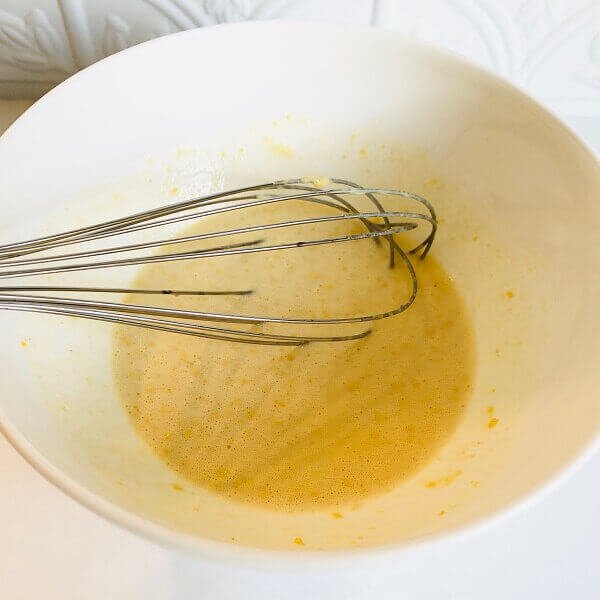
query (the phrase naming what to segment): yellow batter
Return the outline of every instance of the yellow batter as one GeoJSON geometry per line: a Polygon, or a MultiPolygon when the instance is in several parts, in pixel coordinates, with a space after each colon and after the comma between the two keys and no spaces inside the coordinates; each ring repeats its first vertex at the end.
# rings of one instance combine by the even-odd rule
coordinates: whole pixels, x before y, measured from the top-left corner
{"type": "MultiPolygon", "coordinates": [[[[229,498],[275,509],[302,510],[341,505],[389,490],[425,465],[454,432],[469,396],[474,367],[473,335],[460,297],[445,271],[435,262],[434,253],[422,262],[416,260],[420,289],[416,303],[403,315],[375,323],[370,337],[354,342],[312,344],[298,348],[253,346],[208,340],[120,326],[115,331],[115,374],[122,401],[137,431],[168,465],[192,483],[210,489],[229,498]]],[[[258,255],[155,264],[142,267],[133,285],[144,288],[201,289],[255,289],[250,297],[159,297],[164,306],[249,314],[297,316],[336,316],[367,313],[391,306],[406,297],[407,279],[404,269],[388,269],[385,246],[377,247],[371,240],[325,247],[305,248],[258,255]]],[[[235,227],[242,223],[284,220],[328,211],[299,204],[208,218],[183,233],[235,227]]],[[[266,232],[259,236],[273,242],[361,231],[359,225],[343,224],[305,227],[300,231],[283,230],[266,232]]],[[[150,303],[147,296],[129,296],[125,301],[138,304],[150,303]]],[[[184,247],[205,247],[223,244],[215,240],[184,247]]],[[[308,327],[311,335],[328,330],[308,327]]],[[[351,326],[347,331],[361,331],[362,326],[351,326]]],[[[168,252],[184,248],[168,247],[168,252]]]]}

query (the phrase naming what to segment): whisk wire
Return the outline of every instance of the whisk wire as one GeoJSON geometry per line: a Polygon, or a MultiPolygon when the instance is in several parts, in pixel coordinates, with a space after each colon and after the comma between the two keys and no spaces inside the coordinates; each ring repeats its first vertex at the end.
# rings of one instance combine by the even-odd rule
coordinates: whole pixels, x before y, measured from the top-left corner
{"type": "Polygon", "coordinates": [[[367,315],[329,318],[301,318],[240,315],[166,308],[154,306],[76,298],[40,295],[33,292],[142,294],[207,295],[249,295],[253,290],[184,290],[42,285],[0,286],[0,309],[79,317],[219,340],[272,345],[300,345],[317,341],[349,341],[366,336],[370,330],[347,334],[325,335],[274,333],[263,328],[269,325],[334,325],[371,322],[399,314],[409,308],[416,298],[418,285],[415,271],[408,254],[416,254],[423,259],[429,252],[437,231],[437,217],[431,204],[421,196],[402,190],[367,188],[343,179],[328,179],[328,188],[317,187],[308,179],[293,179],[242,188],[176,203],[97,224],[20,242],[0,245],[0,279],[35,276],[164,262],[239,255],[358,241],[368,239],[387,242],[390,250],[389,266],[394,267],[397,256],[408,273],[411,285],[408,297],[403,303],[389,310],[367,315]],[[223,213],[248,209],[289,201],[304,201],[336,210],[338,214],[246,226],[233,229],[91,249],[59,254],[44,254],[52,249],[91,242],[223,213]],[[80,260],[179,244],[333,222],[337,221],[358,221],[366,228],[365,232],[345,235],[267,244],[264,239],[255,239],[208,248],[171,253],[87,262],[80,260]],[[417,229],[420,223],[429,225],[430,231],[419,244],[405,252],[397,242],[395,235],[417,229]],[[419,203],[427,211],[386,210],[379,197],[409,200],[419,203]],[[366,197],[375,210],[360,211],[353,200],[366,197]],[[260,327],[259,331],[229,328],[214,324],[224,323],[260,327]]]}

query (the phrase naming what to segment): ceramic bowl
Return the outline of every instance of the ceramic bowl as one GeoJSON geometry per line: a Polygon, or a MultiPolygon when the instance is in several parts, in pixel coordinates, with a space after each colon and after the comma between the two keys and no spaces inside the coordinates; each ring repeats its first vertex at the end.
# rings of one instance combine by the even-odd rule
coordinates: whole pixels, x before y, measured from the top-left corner
{"type": "MultiPolygon", "coordinates": [[[[184,196],[248,182],[320,173],[372,184],[401,186],[428,196],[438,209],[442,221],[435,252],[462,292],[476,335],[477,370],[470,400],[452,438],[424,468],[390,492],[344,509],[344,519],[331,519],[331,510],[302,513],[275,512],[235,503],[194,486],[173,487],[174,477],[134,432],[118,400],[112,374],[111,327],[100,323],[4,312],[0,314],[2,391],[0,421],[4,433],[31,464],[60,488],[101,515],[142,534],[222,560],[302,564],[353,554],[362,557],[409,551],[418,543],[447,540],[520,504],[556,480],[591,450],[600,430],[599,374],[600,228],[600,166],[588,149],[557,119],[511,85],[453,56],[389,32],[327,25],[287,23],[246,23],[185,32],[155,40],[101,61],[58,86],[23,115],[0,139],[1,241],[8,242],[165,203],[174,187],[184,196]]],[[[110,273],[111,282],[127,283],[130,272],[110,273]]]]}

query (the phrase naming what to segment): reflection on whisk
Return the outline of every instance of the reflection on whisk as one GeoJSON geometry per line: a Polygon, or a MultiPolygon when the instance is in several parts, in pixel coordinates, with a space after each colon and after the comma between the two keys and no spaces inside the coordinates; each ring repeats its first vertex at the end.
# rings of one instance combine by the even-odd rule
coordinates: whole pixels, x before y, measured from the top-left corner
{"type": "Polygon", "coordinates": [[[372,322],[399,314],[408,309],[415,300],[418,287],[416,274],[408,255],[427,256],[438,228],[435,211],[426,199],[406,191],[363,187],[343,179],[314,180],[306,178],[272,182],[193,199],[82,228],[17,243],[0,245],[0,279],[29,277],[175,261],[242,255],[369,240],[389,245],[389,266],[394,267],[398,258],[410,277],[410,289],[407,299],[399,306],[371,314],[330,318],[293,318],[281,316],[258,316],[166,308],[158,306],[111,302],[61,295],[40,295],[40,292],[88,294],[119,293],[151,296],[162,295],[249,295],[253,290],[185,290],[43,285],[0,286],[0,309],[80,317],[220,340],[269,345],[299,345],[316,341],[341,341],[358,339],[368,334],[369,330],[351,334],[319,335],[300,333],[291,335],[261,331],[261,326],[268,324],[287,324],[305,331],[307,326],[372,322]],[[48,251],[194,220],[198,221],[213,215],[258,208],[284,202],[302,202],[336,211],[306,218],[246,225],[229,229],[155,240],[53,254],[48,251]],[[265,234],[270,231],[341,222],[358,223],[364,230],[359,233],[268,243],[265,234]],[[140,251],[222,238],[224,243],[203,249],[131,256],[140,251]],[[429,225],[424,239],[408,250],[400,248],[396,234],[420,229],[424,225],[429,225]],[[425,211],[388,210],[382,202],[416,201],[425,211]],[[250,234],[252,239],[239,242],[232,240],[237,236],[250,234]],[[231,325],[254,326],[249,329],[232,329],[231,325]],[[359,209],[358,205],[366,202],[369,209],[359,209]]]}

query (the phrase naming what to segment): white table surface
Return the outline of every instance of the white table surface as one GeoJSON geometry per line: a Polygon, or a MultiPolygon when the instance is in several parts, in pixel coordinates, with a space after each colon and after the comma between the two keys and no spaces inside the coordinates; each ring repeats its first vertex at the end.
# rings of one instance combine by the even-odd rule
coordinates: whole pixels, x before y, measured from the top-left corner
{"type": "MultiPolygon", "coordinates": [[[[453,598],[462,599],[600,599],[600,454],[596,454],[568,482],[537,503],[479,533],[441,547],[421,549],[393,565],[364,571],[338,569],[332,573],[302,574],[235,569],[202,562],[158,546],[106,522],[61,493],[41,477],[0,436],[0,599],[5,600],[65,600],[276,599],[432,599],[453,598]]],[[[568,123],[600,153],[600,118],[564,118],[568,123]]],[[[24,101],[0,101],[0,132],[30,104],[24,101]]]]}

